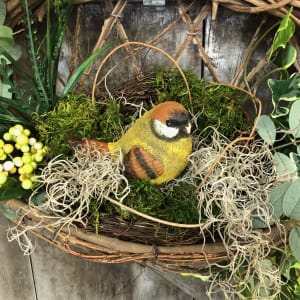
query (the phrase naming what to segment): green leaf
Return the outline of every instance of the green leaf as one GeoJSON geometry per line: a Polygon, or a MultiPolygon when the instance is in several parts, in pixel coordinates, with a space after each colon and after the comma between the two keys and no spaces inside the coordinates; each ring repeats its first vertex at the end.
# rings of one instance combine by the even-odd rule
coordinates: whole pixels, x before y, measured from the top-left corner
{"type": "Polygon", "coordinates": [[[300,269],[300,262],[296,262],[298,263],[294,263],[292,266],[291,264],[291,268],[300,269]]]}
{"type": "Polygon", "coordinates": [[[289,128],[295,138],[299,138],[300,136],[300,101],[295,101],[292,105],[290,109],[289,118],[289,128]]]}
{"type": "Polygon", "coordinates": [[[0,205],[0,212],[8,219],[13,220],[17,218],[18,216],[18,212],[1,204],[0,205]]]}
{"type": "Polygon", "coordinates": [[[2,46],[2,41],[4,41],[3,43],[14,43],[13,36],[13,32],[11,28],[7,26],[1,25],[0,26],[0,45],[2,46]]]}
{"type": "Polygon", "coordinates": [[[7,181],[0,189],[0,201],[7,200],[14,198],[17,198],[22,197],[31,193],[31,191],[25,190],[22,188],[20,183],[16,178],[10,177],[9,177],[7,181]]]}
{"type": "Polygon", "coordinates": [[[273,118],[276,118],[287,115],[289,112],[289,108],[285,106],[287,105],[281,106],[281,101],[291,102],[293,101],[300,100],[300,73],[293,73],[289,79],[285,80],[281,80],[269,79],[268,81],[268,85],[272,93],[273,112],[271,114],[273,118]]]}
{"type": "Polygon", "coordinates": [[[270,203],[273,209],[274,214],[279,220],[283,213],[283,209],[282,205],[284,196],[288,189],[291,184],[291,182],[285,182],[278,185],[270,191],[269,196],[270,203]]]}
{"type": "Polygon", "coordinates": [[[5,21],[6,15],[6,4],[5,0],[0,0],[0,25],[3,25],[5,21]]]}
{"type": "Polygon", "coordinates": [[[252,221],[252,225],[254,229],[263,229],[268,228],[268,224],[265,222],[259,217],[255,216],[256,217],[253,217],[252,221]]]}
{"type": "Polygon", "coordinates": [[[280,25],[276,33],[272,44],[270,53],[269,58],[270,59],[274,53],[278,48],[285,48],[287,44],[294,34],[295,30],[295,24],[291,18],[290,17],[290,16],[292,12],[292,7],[291,7],[287,14],[286,14],[282,20],[281,19],[280,25]]]}
{"type": "MultiPolygon", "coordinates": [[[[12,29],[7,26],[0,26],[0,53],[2,57],[4,51],[5,51],[9,53],[15,60],[18,60],[21,56],[22,52],[20,46],[15,44],[14,38],[13,37],[13,33],[12,29]]],[[[8,60],[7,57],[6,60],[8,60]]]]}
{"type": "Polygon", "coordinates": [[[274,155],[275,164],[276,172],[278,177],[284,179],[285,181],[295,178],[297,175],[297,167],[294,161],[284,154],[279,152],[276,152],[274,155]]]}
{"type": "Polygon", "coordinates": [[[299,252],[300,246],[300,227],[299,226],[292,228],[292,229],[289,236],[289,244],[293,255],[299,263],[300,261],[300,250],[299,252]]]}
{"type": "Polygon", "coordinates": [[[293,46],[287,45],[285,49],[282,49],[276,58],[274,62],[276,65],[284,69],[287,69],[293,65],[296,60],[297,56],[297,51],[293,46]]]}
{"type": "Polygon", "coordinates": [[[261,138],[268,144],[271,145],[273,145],[275,141],[276,137],[276,128],[274,123],[272,119],[267,115],[261,115],[259,118],[256,129],[261,138]]]}
{"type": "Polygon", "coordinates": [[[60,96],[62,98],[64,98],[71,90],[80,78],[81,76],[89,66],[91,64],[100,56],[107,50],[112,46],[116,44],[118,42],[114,41],[106,45],[99,49],[94,53],[79,66],[73,74],[67,83],[62,92],[60,96]]]}
{"type": "Polygon", "coordinates": [[[282,205],[284,215],[291,218],[298,220],[300,220],[300,178],[298,178],[292,182],[286,192],[283,198],[283,202],[282,205]]]}
{"type": "Polygon", "coordinates": [[[0,79],[0,97],[2,97],[10,99],[12,98],[12,93],[10,92],[11,86],[8,84],[4,84],[0,79]]]}
{"type": "Polygon", "coordinates": [[[26,119],[21,119],[12,115],[2,114],[0,112],[0,123],[2,123],[6,124],[7,122],[14,123],[20,123],[24,125],[31,125],[33,124],[29,121],[24,120],[26,119]]]}
{"type": "Polygon", "coordinates": [[[182,276],[188,277],[192,277],[200,279],[205,282],[208,282],[210,280],[211,276],[207,275],[203,275],[195,273],[181,273],[182,276]]]}
{"type": "Polygon", "coordinates": [[[39,192],[41,193],[36,193],[32,196],[30,200],[34,205],[38,205],[42,204],[45,200],[46,196],[46,192],[39,192]]]}

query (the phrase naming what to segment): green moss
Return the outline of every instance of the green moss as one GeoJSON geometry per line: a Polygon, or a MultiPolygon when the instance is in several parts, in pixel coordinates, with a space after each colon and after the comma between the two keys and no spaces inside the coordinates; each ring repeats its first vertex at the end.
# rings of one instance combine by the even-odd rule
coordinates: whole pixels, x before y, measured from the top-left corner
{"type": "MultiPolygon", "coordinates": [[[[166,192],[162,192],[158,187],[144,181],[138,180],[130,180],[131,192],[125,199],[123,203],[128,206],[137,210],[138,211],[155,217],[173,222],[182,223],[197,223],[199,218],[199,214],[197,206],[198,202],[193,192],[195,188],[192,186],[185,183],[175,187],[166,192]]],[[[117,210],[123,218],[131,220],[139,220],[137,216],[121,210],[117,210]]]]}
{"type": "Polygon", "coordinates": [[[199,79],[196,75],[189,71],[185,71],[185,75],[189,84],[192,100],[192,107],[191,107],[186,86],[180,74],[176,70],[166,71],[159,70],[156,75],[156,78],[153,84],[158,94],[159,102],[162,102],[168,100],[175,100],[181,103],[186,107],[191,109],[195,113],[201,112],[201,116],[197,119],[199,131],[209,126],[216,127],[224,135],[230,139],[236,136],[237,129],[247,129],[248,125],[245,120],[243,109],[243,104],[245,100],[245,94],[237,90],[232,87],[219,85],[207,85],[203,79],[199,79]]]}
{"type": "Polygon", "coordinates": [[[119,104],[113,101],[108,102],[106,105],[93,104],[87,96],[83,95],[70,95],[59,102],[57,106],[50,112],[40,116],[36,115],[35,120],[37,124],[36,128],[40,136],[41,141],[50,148],[49,157],[53,157],[61,154],[66,155],[70,155],[70,149],[68,143],[68,138],[71,136],[92,138],[96,138],[100,140],[110,141],[121,135],[122,129],[120,125],[122,117],[120,110],[119,104]]]}

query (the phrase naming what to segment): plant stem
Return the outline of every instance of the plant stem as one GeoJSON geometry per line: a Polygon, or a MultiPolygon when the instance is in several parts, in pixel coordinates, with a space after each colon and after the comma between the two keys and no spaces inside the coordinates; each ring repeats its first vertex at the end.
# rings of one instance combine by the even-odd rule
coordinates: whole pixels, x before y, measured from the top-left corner
{"type": "Polygon", "coordinates": [[[258,46],[265,38],[275,27],[279,25],[280,22],[277,22],[274,24],[263,33],[259,39],[255,42],[253,46],[250,50],[246,59],[245,58],[245,63],[243,75],[245,85],[248,90],[251,91],[251,89],[250,87],[247,79],[248,67],[250,59],[251,58],[253,53],[258,46]]]}

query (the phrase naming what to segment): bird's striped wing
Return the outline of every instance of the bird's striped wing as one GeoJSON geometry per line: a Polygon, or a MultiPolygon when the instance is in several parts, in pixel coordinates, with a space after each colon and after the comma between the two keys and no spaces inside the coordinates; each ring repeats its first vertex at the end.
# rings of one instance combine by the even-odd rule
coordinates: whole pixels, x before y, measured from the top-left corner
{"type": "Polygon", "coordinates": [[[154,179],[158,177],[163,174],[164,170],[163,166],[160,160],[157,159],[142,147],[134,147],[125,155],[124,159],[125,171],[127,176],[132,178],[136,178],[146,180],[154,179]]]}

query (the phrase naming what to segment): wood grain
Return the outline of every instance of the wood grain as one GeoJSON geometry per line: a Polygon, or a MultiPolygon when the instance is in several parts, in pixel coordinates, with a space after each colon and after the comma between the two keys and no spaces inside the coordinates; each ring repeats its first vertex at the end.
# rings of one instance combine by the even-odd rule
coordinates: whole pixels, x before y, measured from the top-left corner
{"type": "Polygon", "coordinates": [[[155,299],[174,300],[180,299],[192,300],[192,298],[168,281],[151,270],[136,263],[112,264],[98,264],[82,260],[67,254],[61,251],[41,240],[36,240],[37,247],[32,256],[32,262],[37,294],[39,300],[55,300],[59,299],[86,300],[100,299],[107,300],[115,300],[119,299],[126,300],[140,299],[147,300],[155,299]]]}
{"type": "Polygon", "coordinates": [[[28,256],[24,256],[16,243],[8,243],[6,235],[6,232],[9,226],[13,226],[13,223],[10,222],[1,215],[0,216],[0,286],[0,299],[7,300],[16,300],[23,299],[36,300],[34,284],[32,275],[30,257],[28,256]]]}

